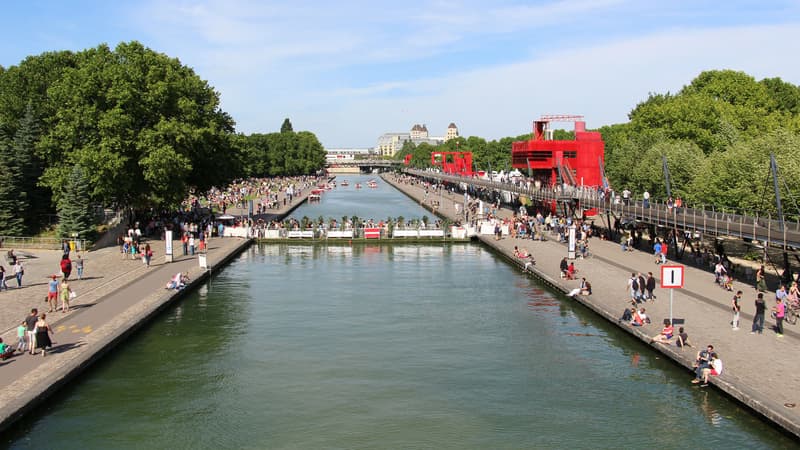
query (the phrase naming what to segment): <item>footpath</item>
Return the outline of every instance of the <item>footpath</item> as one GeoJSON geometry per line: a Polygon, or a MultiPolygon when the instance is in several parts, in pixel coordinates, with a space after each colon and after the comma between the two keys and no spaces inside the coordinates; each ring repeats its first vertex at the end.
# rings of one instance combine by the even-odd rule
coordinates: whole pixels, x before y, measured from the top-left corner
{"type": "MultiPolygon", "coordinates": [[[[479,239],[522,270],[525,262],[513,256],[515,245],[534,255],[537,263],[528,273],[557,290],[566,293],[577,287],[582,276],[591,283],[593,295],[572,297],[614,324],[690,370],[698,351],[711,344],[724,363],[723,375],[711,378],[711,384],[795,436],[800,437],[800,349],[800,325],[790,325],[784,322],[784,337],[778,338],[772,328],[775,321],[767,317],[763,334],[750,334],[756,292],[752,285],[735,282],[731,293],[715,284],[713,273],[686,265],[684,271],[684,289],[674,289],[673,310],[677,330],[680,325],[686,328],[692,348],[684,349],[671,345],[650,343],[651,337],[659,335],[665,318],[669,318],[669,291],[656,287],[656,299],[643,304],[652,323],[643,327],[632,327],[618,320],[630,302],[627,282],[632,272],[653,273],[660,287],[660,269],[651,253],[645,251],[623,252],[618,244],[596,238],[590,239],[591,258],[574,260],[577,280],[565,280],[560,277],[560,261],[567,256],[567,246],[552,239],[544,242],[506,237],[496,241],[493,235],[481,235],[479,239]],[[740,330],[732,330],[731,300],[736,290],[743,290],[740,330]]],[[[463,219],[463,194],[434,195],[440,203],[435,213],[453,220],[463,219]],[[459,204],[459,214],[454,204],[459,204]]],[[[426,193],[423,185],[399,183],[393,175],[385,175],[384,180],[422,204],[426,193]]],[[[769,309],[775,304],[774,293],[767,292],[764,296],[769,309]]],[[[695,374],[687,371],[686,388],[694,388],[690,381],[695,374]]],[[[498,213],[501,218],[513,216],[511,211],[504,209],[498,213]]],[[[668,264],[680,265],[680,261],[669,260],[668,264]]]]}
{"type": "MultiPolygon", "coordinates": [[[[60,272],[61,251],[33,249],[13,249],[26,269],[20,288],[13,277],[7,274],[9,290],[0,291],[0,335],[5,343],[17,347],[16,328],[34,307],[47,314],[46,320],[55,333],[51,337],[54,344],[45,356],[19,353],[0,363],[0,386],[4,386],[5,395],[0,398],[0,431],[5,430],[18,419],[38,405],[164,309],[203,282],[215,271],[250,245],[252,240],[228,237],[208,239],[206,256],[208,269],[199,267],[199,254],[183,257],[180,240],[173,241],[173,262],[165,262],[165,241],[148,240],[155,252],[149,268],[139,259],[131,259],[122,255],[118,246],[80,253],[84,263],[84,277],[78,281],[74,262],[77,254],[71,253],[73,269],[69,282],[77,297],[73,299],[68,313],[50,312],[46,297],[51,276],[60,272]],[[188,272],[190,281],[184,289],[179,291],[165,289],[165,284],[179,272],[188,272]]],[[[277,219],[283,218],[306,200],[308,193],[304,193],[269,213],[277,219]]],[[[233,214],[246,214],[245,209],[233,210],[233,214]]],[[[3,260],[2,264],[9,272],[10,264],[3,260]]],[[[2,255],[11,249],[3,248],[2,255]]]]}

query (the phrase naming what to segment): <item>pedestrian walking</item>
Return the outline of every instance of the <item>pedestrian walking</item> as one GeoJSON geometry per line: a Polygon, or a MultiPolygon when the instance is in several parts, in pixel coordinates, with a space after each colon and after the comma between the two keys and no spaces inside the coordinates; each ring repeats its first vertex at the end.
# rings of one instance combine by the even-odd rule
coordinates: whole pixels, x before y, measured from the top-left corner
{"type": "Polygon", "coordinates": [[[9,288],[8,287],[5,280],[6,280],[6,272],[4,266],[0,265],[0,291],[4,290],[3,289],[7,290],[9,288]]]}
{"type": "Polygon", "coordinates": [[[26,322],[23,320],[17,328],[17,336],[18,338],[17,349],[20,353],[24,353],[26,350],[26,335],[27,329],[26,322]]]}
{"type": "Polygon", "coordinates": [[[53,332],[49,325],[46,321],[46,314],[43,313],[39,318],[35,325],[36,345],[36,349],[41,348],[43,358],[45,355],[46,349],[52,347],[52,342],[49,335],[53,332]]]}
{"type": "Polygon", "coordinates": [[[28,339],[28,350],[32,356],[34,353],[36,346],[36,331],[35,333],[36,324],[38,321],[38,310],[34,307],[31,311],[30,315],[25,318],[26,330],[27,335],[28,339]]]}
{"type": "Polygon", "coordinates": [[[66,278],[63,278],[60,287],[60,295],[61,299],[62,313],[69,313],[69,303],[71,299],[72,293],[71,288],[66,278]]]}
{"type": "Polygon", "coordinates": [[[82,280],[83,275],[84,271],[84,261],[78,253],[77,257],[75,267],[76,265],[77,275],[79,280],[82,280]]]}
{"type": "Polygon", "coordinates": [[[22,287],[22,279],[24,275],[24,267],[22,262],[18,259],[17,259],[13,267],[14,274],[18,285],[18,289],[22,287]]]}
{"type": "Polygon", "coordinates": [[[755,301],[755,313],[751,330],[751,334],[757,333],[762,335],[764,326],[766,305],[763,297],[763,293],[759,292],[755,301]]]}
{"type": "Polygon", "coordinates": [[[740,301],[743,293],[740,289],[732,298],[732,304],[733,318],[731,322],[732,328],[734,330],[739,330],[740,306],[740,301]]]}
{"type": "Polygon", "coordinates": [[[776,305],[772,309],[776,322],[775,329],[777,338],[783,338],[783,322],[785,315],[785,305],[783,302],[783,298],[779,297],[776,300],[776,305]]]}
{"type": "Polygon", "coordinates": [[[48,283],[48,287],[47,300],[49,307],[48,312],[53,312],[57,309],[58,293],[59,287],[59,283],[56,275],[52,275],[51,279],[48,283]]]}
{"type": "Polygon", "coordinates": [[[646,281],[647,299],[655,302],[656,297],[654,294],[654,290],[656,286],[656,281],[654,277],[652,272],[648,272],[648,276],[646,281]]]}

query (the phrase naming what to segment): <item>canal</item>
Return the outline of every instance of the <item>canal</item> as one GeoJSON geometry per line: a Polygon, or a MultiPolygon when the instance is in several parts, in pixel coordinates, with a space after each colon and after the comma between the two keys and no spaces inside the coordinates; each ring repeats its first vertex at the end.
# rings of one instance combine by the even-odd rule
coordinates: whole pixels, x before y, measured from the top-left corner
{"type": "MultiPolygon", "coordinates": [[[[710,388],[692,387],[687,373],[573,302],[547,291],[479,245],[350,245],[346,243],[323,245],[283,244],[254,246],[57,395],[4,436],[6,446],[23,449],[178,448],[431,448],[436,449],[495,448],[791,448],[795,443],[710,388]]],[[[325,194],[321,204],[302,206],[294,216],[420,217],[430,214],[383,183],[376,189],[355,191],[352,186],[325,194]]]]}

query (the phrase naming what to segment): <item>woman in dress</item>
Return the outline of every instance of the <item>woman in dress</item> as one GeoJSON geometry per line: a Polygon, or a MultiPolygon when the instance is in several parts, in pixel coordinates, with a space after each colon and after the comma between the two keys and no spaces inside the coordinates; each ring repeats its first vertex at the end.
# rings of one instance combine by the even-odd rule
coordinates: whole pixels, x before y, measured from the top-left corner
{"type": "Polygon", "coordinates": [[[765,281],[765,272],[763,264],[756,273],[756,290],[760,292],[764,292],[768,289],[765,281]]]}
{"type": "Polygon", "coordinates": [[[52,331],[45,319],[46,319],[46,314],[42,313],[39,317],[39,320],[37,321],[35,326],[36,344],[37,349],[42,348],[42,356],[45,356],[46,348],[52,347],[52,342],[50,338],[52,331]]]}
{"type": "Polygon", "coordinates": [[[62,313],[66,313],[69,312],[69,308],[70,296],[72,292],[69,284],[66,278],[63,278],[59,288],[60,288],[59,294],[60,294],[62,306],[62,313]]]}

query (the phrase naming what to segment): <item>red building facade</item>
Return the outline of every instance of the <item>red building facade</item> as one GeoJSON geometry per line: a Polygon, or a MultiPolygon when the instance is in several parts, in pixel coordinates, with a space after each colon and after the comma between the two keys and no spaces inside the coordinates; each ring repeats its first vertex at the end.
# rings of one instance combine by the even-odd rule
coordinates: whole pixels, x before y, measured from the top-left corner
{"type": "Polygon", "coordinates": [[[604,156],[604,143],[600,132],[586,132],[583,116],[543,116],[533,124],[533,136],[531,140],[512,143],[512,166],[524,173],[528,170],[533,178],[541,182],[543,186],[550,186],[560,182],[581,186],[600,186],[603,182],[601,165],[605,165],[604,156]],[[575,140],[552,140],[549,124],[558,121],[574,121],[575,140]]]}

